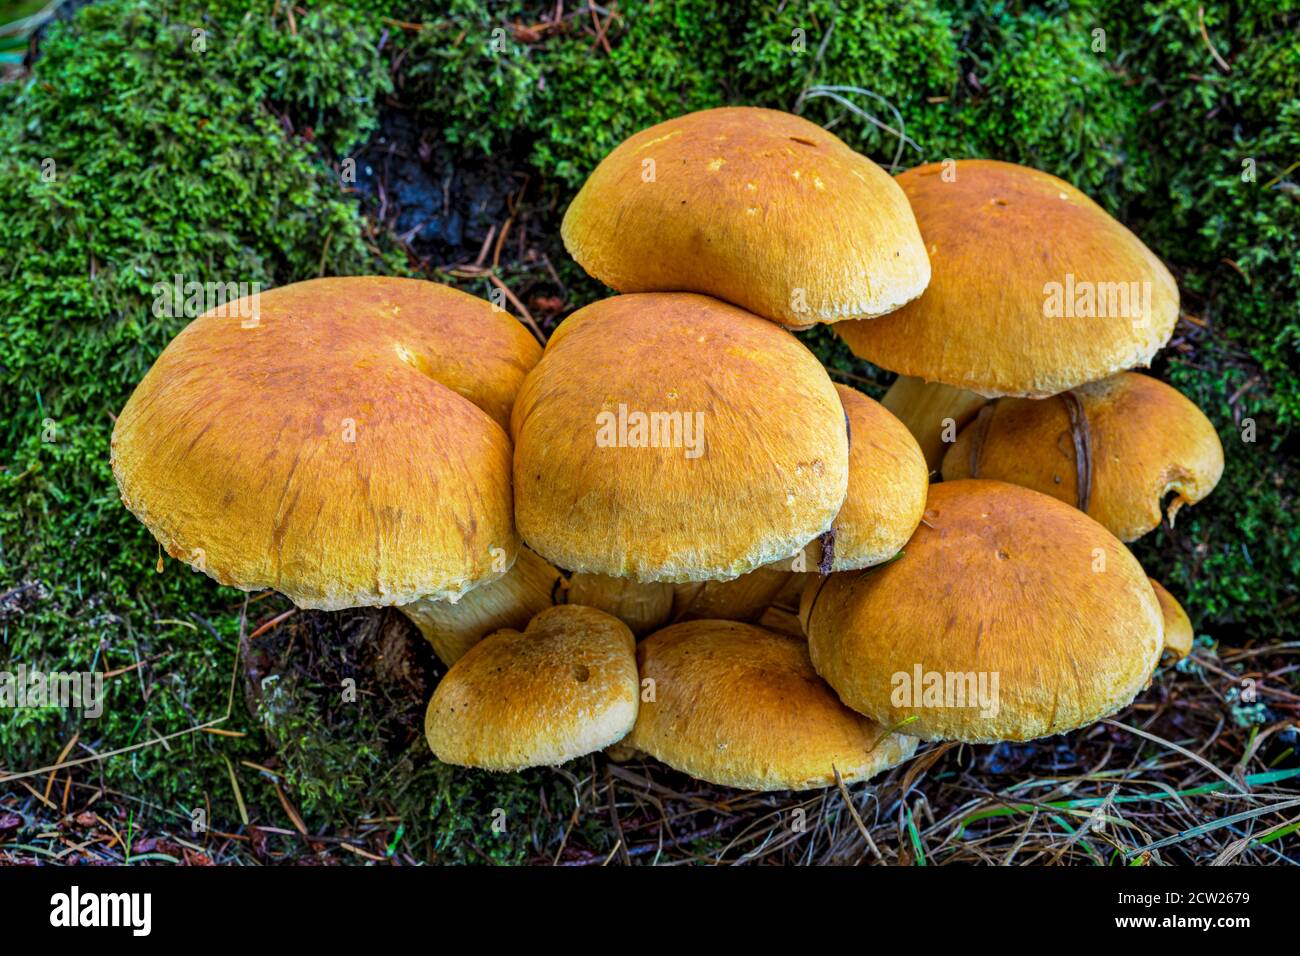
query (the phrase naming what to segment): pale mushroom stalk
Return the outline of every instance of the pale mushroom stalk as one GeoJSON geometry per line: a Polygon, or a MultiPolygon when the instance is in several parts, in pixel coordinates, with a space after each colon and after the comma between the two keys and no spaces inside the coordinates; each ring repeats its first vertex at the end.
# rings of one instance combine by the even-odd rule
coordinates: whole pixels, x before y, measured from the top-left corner
{"type": "Polygon", "coordinates": [[[456,602],[424,599],[399,607],[400,611],[412,621],[430,643],[440,660],[449,667],[486,635],[507,628],[523,628],[538,613],[555,603],[562,577],[559,571],[529,549],[521,548],[518,559],[503,576],[472,589],[456,602]]]}
{"type": "Polygon", "coordinates": [[[784,589],[793,575],[785,561],[765,566],[728,581],[689,582],[675,585],[672,615],[673,622],[690,619],[717,619],[739,621],[755,621],[784,589]]]}
{"type": "Polygon", "coordinates": [[[667,623],[672,613],[674,598],[674,585],[664,582],[640,582],[632,579],[600,574],[578,572],[569,577],[566,603],[596,608],[621,620],[638,636],[646,635],[667,623]]]}
{"type": "Polygon", "coordinates": [[[917,377],[900,375],[883,397],[880,403],[900,420],[917,440],[929,470],[933,472],[940,467],[946,450],[965,426],[972,420],[989,400],[973,392],[936,382],[928,383],[917,377]]]}

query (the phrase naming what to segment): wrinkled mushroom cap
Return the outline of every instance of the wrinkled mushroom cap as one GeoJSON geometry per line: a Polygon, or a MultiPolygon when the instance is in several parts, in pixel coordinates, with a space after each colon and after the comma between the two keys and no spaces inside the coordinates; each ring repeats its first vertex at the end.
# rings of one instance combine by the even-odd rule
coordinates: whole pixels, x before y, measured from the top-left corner
{"type": "Polygon", "coordinates": [[[579,310],[556,329],[540,362],[523,383],[513,413],[516,523],[528,545],[561,568],[648,581],[726,580],[788,555],[828,528],[844,501],[848,480],[848,451],[842,406],[826,370],[790,332],[715,299],[688,293],[615,296],[579,310]]]}
{"type": "Polygon", "coordinates": [[[511,520],[510,441],[504,429],[515,392],[541,351],[518,322],[479,299],[438,284],[396,277],[320,278],[259,293],[254,316],[231,305],[194,319],[164,350],[126,404],[113,430],[112,464],[124,504],[146,525],[167,551],[222,583],[248,590],[274,588],[302,607],[329,609],[406,603],[421,597],[451,598],[498,574],[513,561],[518,543],[511,520]]]}
{"type": "Polygon", "coordinates": [[[903,761],[915,751],[916,739],[893,733],[842,705],[828,686],[814,674],[803,640],[738,622],[689,621],[658,631],[637,648],[642,681],[648,681],[634,730],[625,743],[684,773],[714,784],[754,790],[809,789],[834,785],[836,768],[846,783],[864,780],[903,761]]]}
{"type": "Polygon", "coordinates": [[[568,208],[561,230],[566,247],[587,272],[620,292],[695,291],[717,297],[794,328],[886,313],[921,294],[931,273],[914,215],[897,183],[883,170],[819,126],[791,114],[765,109],[729,107],[687,114],[639,132],[625,141],[600,163],[568,208]]]}
{"type": "Polygon", "coordinates": [[[808,586],[801,609],[813,664],[847,705],[892,727],[908,719],[907,732],[923,738],[978,742],[1032,739],[1085,726],[1126,706],[1148,680],[1162,647],[1162,613],[1146,575],[1126,547],[1092,519],[1055,499],[1024,488],[995,481],[964,480],[932,486],[925,519],[898,560],[868,571],[839,573],[808,586]],[[953,696],[928,697],[924,694],[931,673],[954,682],[953,696]],[[955,695],[958,679],[966,696],[955,695]]]}
{"type": "Polygon", "coordinates": [[[477,642],[446,674],[435,690],[424,719],[426,736],[435,755],[443,762],[498,771],[514,771],[536,766],[552,766],[601,749],[621,740],[632,728],[638,708],[638,683],[634,637],[622,622],[596,609],[576,606],[556,606],[540,613],[523,632],[504,629],[477,642]]]}
{"type": "Polygon", "coordinates": [[[1075,187],[1044,172],[1004,162],[964,159],[951,167],[932,163],[903,172],[897,177],[914,209],[934,272],[925,294],[890,315],[868,321],[840,323],[835,328],[855,353],[886,369],[985,395],[1043,397],[1137,366],[1145,366],[1169,338],[1177,318],[1179,298],[1175,281],[1161,261],[1131,232],[1075,187]],[[1051,291],[1059,291],[1060,314],[1051,313],[1051,291]],[[1092,289],[1094,314],[1088,316],[1087,290],[1092,289]],[[955,171],[955,179],[945,179],[945,168],[955,171]]]}
{"type": "Polygon", "coordinates": [[[1224,465],[1223,449],[1213,425],[1197,407],[1174,388],[1148,375],[1125,373],[1078,387],[1063,395],[1043,400],[1004,399],[986,407],[983,419],[967,425],[943,458],[944,479],[978,477],[1006,481],[1033,489],[1079,506],[1079,477],[1090,483],[1086,512],[1123,541],[1134,540],[1160,525],[1162,501],[1173,491],[1177,496],[1170,508],[1171,518],[1184,503],[1195,504],[1211,492],[1221,477],[1224,465]],[[1085,426],[1072,426],[1070,403],[1076,399],[1083,412],[1092,461],[1091,474],[1080,474],[1074,438],[1085,426]]]}
{"type": "Polygon", "coordinates": [[[1163,615],[1164,627],[1163,655],[1166,659],[1175,660],[1185,657],[1191,652],[1194,641],[1194,630],[1190,619],[1181,605],[1163,585],[1151,577],[1150,582],[1157,597],[1163,615]]]}
{"type": "Polygon", "coordinates": [[[451,666],[471,647],[484,637],[498,630],[524,628],[533,617],[554,604],[563,579],[560,572],[528,548],[521,547],[514,565],[502,576],[475,587],[455,602],[423,599],[399,608],[418,628],[444,664],[451,666]]]}

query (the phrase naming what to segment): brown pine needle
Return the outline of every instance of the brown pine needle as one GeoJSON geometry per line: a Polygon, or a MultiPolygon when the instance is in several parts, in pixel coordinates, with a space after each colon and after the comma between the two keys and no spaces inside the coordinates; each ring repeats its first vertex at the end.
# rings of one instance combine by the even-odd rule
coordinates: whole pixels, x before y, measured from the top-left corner
{"type": "Polygon", "coordinates": [[[305,837],[309,836],[308,832],[302,819],[287,797],[277,782],[273,786],[277,796],[284,810],[299,833],[305,837]]]}
{"type": "Polygon", "coordinates": [[[250,642],[258,638],[272,630],[285,620],[297,613],[298,608],[291,608],[258,627],[248,638],[250,642]]]}
{"type": "MultiPolygon", "coordinates": [[[[67,757],[78,741],[81,733],[78,730],[63,748],[56,760],[56,765],[61,764],[67,757]]],[[[44,792],[45,802],[49,804],[49,798],[57,773],[57,769],[51,769],[44,792]]]]}
{"type": "Polygon", "coordinates": [[[836,786],[852,819],[870,850],[878,862],[883,862],[883,857],[855,806],[848,790],[837,767],[832,765],[836,786]]]}
{"type": "Polygon", "coordinates": [[[239,786],[235,770],[228,757],[223,754],[223,760],[225,761],[228,771],[230,780],[242,823],[245,827],[249,825],[249,819],[241,790],[239,786]]]}

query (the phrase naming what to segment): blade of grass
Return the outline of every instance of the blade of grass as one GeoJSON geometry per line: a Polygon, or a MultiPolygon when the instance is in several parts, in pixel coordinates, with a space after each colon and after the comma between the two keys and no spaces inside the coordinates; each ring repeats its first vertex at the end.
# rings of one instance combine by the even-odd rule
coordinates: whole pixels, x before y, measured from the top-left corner
{"type": "MultiPolygon", "coordinates": [[[[1100,805],[1106,798],[1078,798],[1073,800],[1053,801],[1044,804],[1022,803],[987,809],[970,814],[960,822],[956,836],[960,836],[970,824],[986,819],[1029,812],[1044,806],[1059,809],[1087,809],[1100,805]]],[[[1156,792],[1118,796],[1113,799],[1113,803],[1133,803],[1147,801],[1159,801],[1222,791],[1227,786],[1222,781],[1173,792],[1156,792]]],[[[1263,772],[1247,775],[1244,779],[1249,787],[1261,786],[1300,776],[1300,768],[1290,768],[1285,770],[1263,772]]]]}
{"type": "Polygon", "coordinates": [[[911,808],[909,807],[907,811],[906,825],[914,851],[917,866],[929,866],[920,840],[919,832],[916,827],[914,822],[911,808]]]}

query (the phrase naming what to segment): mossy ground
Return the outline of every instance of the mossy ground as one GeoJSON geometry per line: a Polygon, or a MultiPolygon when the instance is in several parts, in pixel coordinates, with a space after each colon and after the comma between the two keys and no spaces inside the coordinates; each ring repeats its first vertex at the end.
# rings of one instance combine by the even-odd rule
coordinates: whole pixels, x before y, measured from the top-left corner
{"type": "MultiPolygon", "coordinates": [[[[799,109],[885,165],[981,155],[1032,164],[1072,180],[1133,228],[1178,274],[1186,314],[1155,370],[1194,399],[1220,428],[1228,464],[1217,492],[1135,546],[1146,567],[1185,602],[1209,659],[1231,678],[1171,727],[1214,727],[1197,708],[1218,707],[1243,738],[1219,757],[1294,766],[1297,742],[1275,726],[1294,712],[1295,676],[1280,663],[1275,695],[1252,707],[1231,696],[1231,682],[1267,658],[1212,656],[1292,636],[1300,619],[1297,425],[1300,421],[1300,3],[1206,7],[1178,2],[1049,4],[923,0],[915,3],[627,2],[612,16],[570,11],[561,25],[547,21],[552,3],[324,3],[293,17],[272,0],[104,0],[45,31],[30,74],[0,89],[0,637],[0,664],[115,671],[105,718],[86,723],[57,711],[9,711],[0,722],[0,765],[12,771],[80,758],[182,730],[225,713],[232,674],[239,673],[232,717],[219,727],[84,767],[46,787],[46,777],[0,787],[0,799],[22,810],[22,825],[0,838],[30,839],[67,786],[72,809],[102,788],[122,823],[185,835],[190,812],[202,806],[225,842],[201,841],[210,853],[340,857],[339,839],[401,858],[452,860],[603,857],[617,846],[606,810],[618,770],[602,763],[504,778],[440,767],[422,747],[417,718],[437,669],[386,614],[294,615],[255,639],[235,672],[238,642],[289,608],[276,596],[252,603],[169,560],[159,574],[153,539],[119,504],[106,457],[113,417],[154,357],[187,320],[153,318],[151,287],[176,275],[277,285],[326,273],[421,273],[487,295],[490,280],[464,269],[480,252],[545,327],[602,292],[562,251],[558,219],[581,179],[616,142],[643,126],[687,110],[731,102],[799,109]],[[499,171],[503,185],[436,236],[390,203],[384,155],[415,177],[395,201],[419,202],[420,183],[449,184],[453,206],[499,171]],[[847,94],[906,142],[811,88],[864,87],[877,95],[847,94]],[[339,175],[349,156],[364,168],[355,188],[339,175]],[[405,661],[396,671],[373,651],[379,645],[405,661]],[[344,680],[357,681],[358,702],[343,701],[344,680]],[[293,836],[295,814],[319,841],[293,836]]],[[[719,805],[697,793],[681,798],[706,822],[677,831],[677,849],[707,856],[737,806],[754,807],[750,828],[780,808],[765,799],[719,805]]],[[[934,781],[976,772],[989,792],[1009,784],[1000,750],[934,759],[934,781]]],[[[855,359],[825,330],[804,335],[830,367],[877,395],[889,378],[855,359]]],[[[1162,675],[1160,712],[1208,683],[1206,670],[1162,675]]],[[[1024,773],[1057,768],[1051,742],[1014,756],[1024,773]]],[[[1166,769],[1173,787],[1194,770],[1166,769]]]]}

